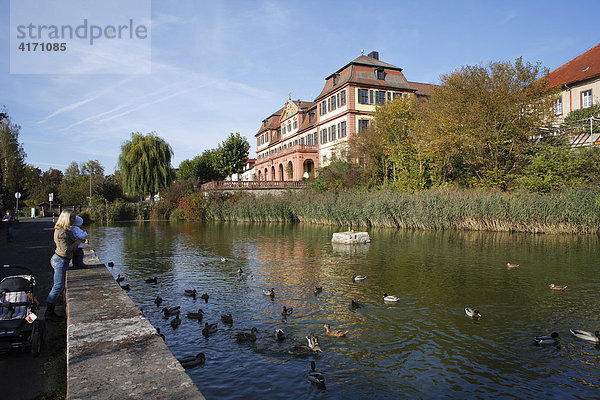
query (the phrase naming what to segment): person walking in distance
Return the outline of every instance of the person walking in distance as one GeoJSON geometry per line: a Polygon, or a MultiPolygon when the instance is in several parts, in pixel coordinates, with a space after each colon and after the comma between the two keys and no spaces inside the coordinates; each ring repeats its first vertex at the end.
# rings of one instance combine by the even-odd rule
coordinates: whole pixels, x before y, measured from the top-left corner
{"type": "MultiPolygon", "coordinates": [[[[71,231],[76,239],[85,241],[88,235],[86,231],[81,228],[84,221],[82,217],[76,215],[75,219],[75,223],[71,227],[71,231]]],[[[83,249],[83,243],[80,243],[73,253],[73,267],[78,269],[85,268],[83,261],[84,254],[83,249]]]]}
{"type": "Polygon", "coordinates": [[[13,229],[13,225],[15,220],[10,211],[8,209],[2,219],[3,224],[4,223],[6,230],[6,234],[7,242],[12,242],[14,238],[13,229]]]}
{"type": "Polygon", "coordinates": [[[66,272],[74,252],[83,240],[75,238],[70,228],[75,222],[76,218],[76,214],[69,210],[63,210],[58,219],[55,225],[54,232],[54,240],[56,249],[50,261],[51,265],[54,270],[53,286],[47,298],[47,308],[45,314],[45,319],[51,321],[61,321],[63,318],[55,313],[56,302],[64,289],[66,272]]]}

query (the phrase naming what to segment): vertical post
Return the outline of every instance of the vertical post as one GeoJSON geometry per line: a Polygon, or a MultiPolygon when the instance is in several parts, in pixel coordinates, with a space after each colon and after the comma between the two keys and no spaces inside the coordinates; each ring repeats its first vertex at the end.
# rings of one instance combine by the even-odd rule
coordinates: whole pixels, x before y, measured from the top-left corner
{"type": "Polygon", "coordinates": [[[89,207],[91,211],[92,188],[92,181],[91,168],[89,172],[90,172],[89,187],[89,207]]]}

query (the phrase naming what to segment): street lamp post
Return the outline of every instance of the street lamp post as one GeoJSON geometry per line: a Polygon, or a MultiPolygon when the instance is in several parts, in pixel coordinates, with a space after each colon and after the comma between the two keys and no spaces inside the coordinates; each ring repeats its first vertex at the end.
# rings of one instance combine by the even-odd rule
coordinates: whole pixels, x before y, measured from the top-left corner
{"type": "Polygon", "coordinates": [[[90,169],[89,180],[89,208],[91,209],[92,190],[92,176],[91,171],[90,169]]]}

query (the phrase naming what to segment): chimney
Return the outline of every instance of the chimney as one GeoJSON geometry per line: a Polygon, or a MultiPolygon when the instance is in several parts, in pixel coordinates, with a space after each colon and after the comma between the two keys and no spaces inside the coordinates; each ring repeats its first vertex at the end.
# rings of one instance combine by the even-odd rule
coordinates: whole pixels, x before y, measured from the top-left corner
{"type": "Polygon", "coordinates": [[[368,54],[368,57],[372,58],[376,60],[379,60],[379,53],[377,51],[373,51],[368,54]]]}

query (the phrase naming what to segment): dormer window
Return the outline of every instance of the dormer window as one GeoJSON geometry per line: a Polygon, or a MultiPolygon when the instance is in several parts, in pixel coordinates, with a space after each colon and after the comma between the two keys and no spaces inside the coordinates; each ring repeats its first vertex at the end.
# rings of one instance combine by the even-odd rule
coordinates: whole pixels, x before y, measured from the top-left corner
{"type": "Polygon", "coordinates": [[[382,68],[377,68],[376,71],[376,75],[378,80],[385,80],[385,70],[382,68]]]}
{"type": "Polygon", "coordinates": [[[333,84],[334,86],[337,85],[337,84],[339,80],[339,74],[337,73],[333,75],[333,84]]]}

